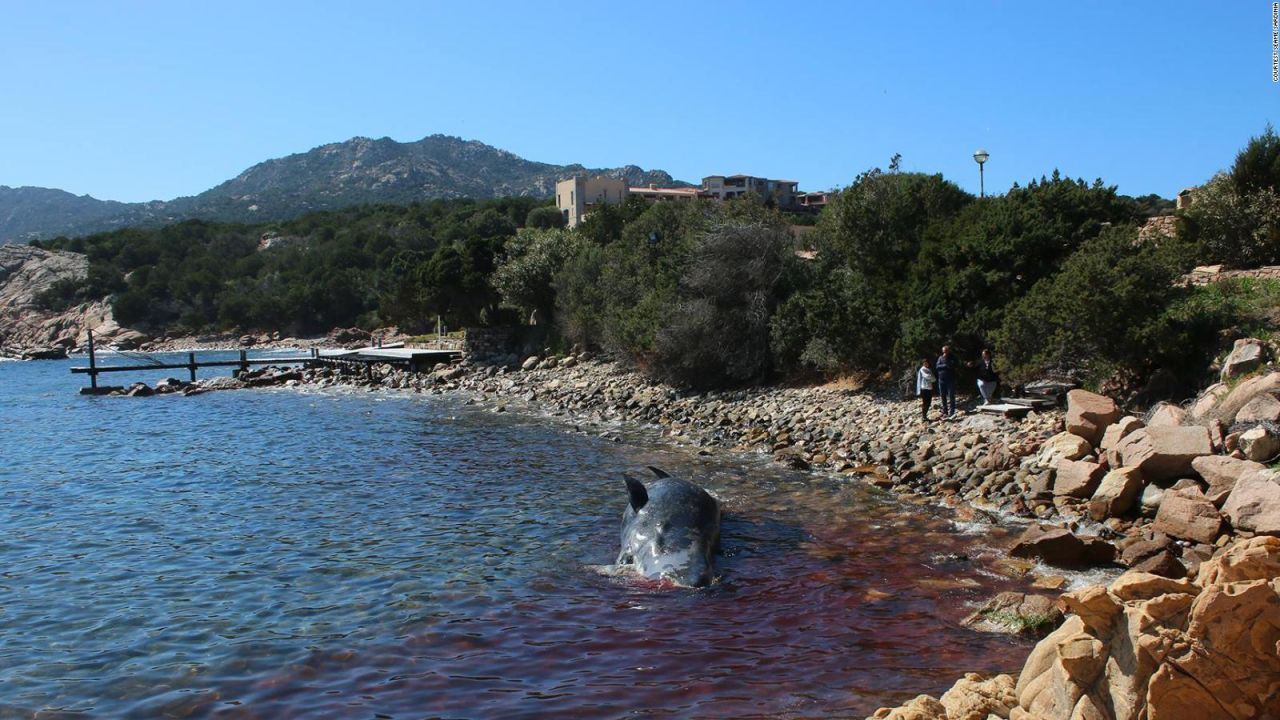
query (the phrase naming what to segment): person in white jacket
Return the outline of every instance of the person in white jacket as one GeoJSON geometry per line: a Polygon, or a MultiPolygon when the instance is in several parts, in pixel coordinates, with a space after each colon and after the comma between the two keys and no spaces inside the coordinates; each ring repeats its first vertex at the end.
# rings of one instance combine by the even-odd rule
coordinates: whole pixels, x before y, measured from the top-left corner
{"type": "Polygon", "coordinates": [[[916,377],[917,394],[921,399],[922,418],[926,423],[928,420],[928,413],[932,400],[937,379],[927,356],[922,361],[916,377]]]}

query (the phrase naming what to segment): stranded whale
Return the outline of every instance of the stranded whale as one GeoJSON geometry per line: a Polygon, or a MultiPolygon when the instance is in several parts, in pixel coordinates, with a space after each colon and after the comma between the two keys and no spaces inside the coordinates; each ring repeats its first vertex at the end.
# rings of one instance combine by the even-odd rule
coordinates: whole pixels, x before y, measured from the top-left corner
{"type": "Polygon", "coordinates": [[[629,503],[623,514],[620,551],[616,564],[633,566],[642,575],[658,579],[666,579],[685,586],[698,587],[709,585],[712,579],[712,555],[719,546],[720,508],[718,502],[703,489],[687,481],[675,478],[656,468],[650,467],[656,478],[647,484],[625,475],[629,496],[629,503]]]}

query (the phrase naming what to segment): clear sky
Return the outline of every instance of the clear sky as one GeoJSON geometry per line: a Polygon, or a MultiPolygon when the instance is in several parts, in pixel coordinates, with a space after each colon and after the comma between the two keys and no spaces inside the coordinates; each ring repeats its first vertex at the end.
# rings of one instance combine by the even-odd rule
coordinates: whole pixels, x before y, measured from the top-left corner
{"type": "Polygon", "coordinates": [[[1039,2],[668,2],[384,1],[347,2],[173,2],[0,0],[0,184],[44,186],[121,201],[164,199],[201,192],[263,160],[362,135],[412,141],[437,132],[479,140],[532,160],[602,167],[636,164],[696,182],[704,175],[742,173],[797,180],[805,190],[834,188],[901,152],[904,170],[939,172],[975,193],[979,187],[973,150],[987,148],[986,187],[994,193],[1052,171],[1116,184],[1122,193],[1170,196],[1230,165],[1239,149],[1270,122],[1280,125],[1280,84],[1272,82],[1272,3],[1249,0],[1226,2],[1039,2]]]}

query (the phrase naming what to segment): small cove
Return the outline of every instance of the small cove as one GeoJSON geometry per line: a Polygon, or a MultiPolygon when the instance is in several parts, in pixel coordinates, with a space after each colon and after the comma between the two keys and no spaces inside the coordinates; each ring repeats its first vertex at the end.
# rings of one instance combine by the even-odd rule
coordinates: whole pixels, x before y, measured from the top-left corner
{"type": "Polygon", "coordinates": [[[616,717],[633,715],[723,717],[859,717],[920,692],[939,692],[964,671],[1015,669],[1032,643],[976,633],[957,625],[974,603],[1023,584],[988,571],[1006,531],[962,532],[945,509],[907,503],[851,480],[785,470],[762,459],[726,454],[706,457],[661,443],[651,432],[618,428],[619,443],[529,415],[495,413],[457,398],[345,390],[244,391],[146,399],[77,397],[67,361],[2,365],[5,465],[0,475],[1,566],[0,715],[24,716],[45,708],[98,716],[355,717],[616,717]],[[613,559],[624,496],[620,475],[653,464],[702,482],[726,503],[721,581],[707,591],[660,591],[592,569],[613,559]]]}

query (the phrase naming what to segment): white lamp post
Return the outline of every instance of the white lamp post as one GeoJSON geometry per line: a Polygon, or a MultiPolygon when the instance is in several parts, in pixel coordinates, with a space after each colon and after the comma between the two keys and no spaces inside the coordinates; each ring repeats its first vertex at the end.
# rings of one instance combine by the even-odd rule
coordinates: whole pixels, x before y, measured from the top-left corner
{"type": "Polygon", "coordinates": [[[985,163],[989,157],[989,153],[984,149],[978,149],[973,155],[975,161],[979,164],[980,172],[980,197],[985,197],[984,181],[983,172],[985,163]]]}

